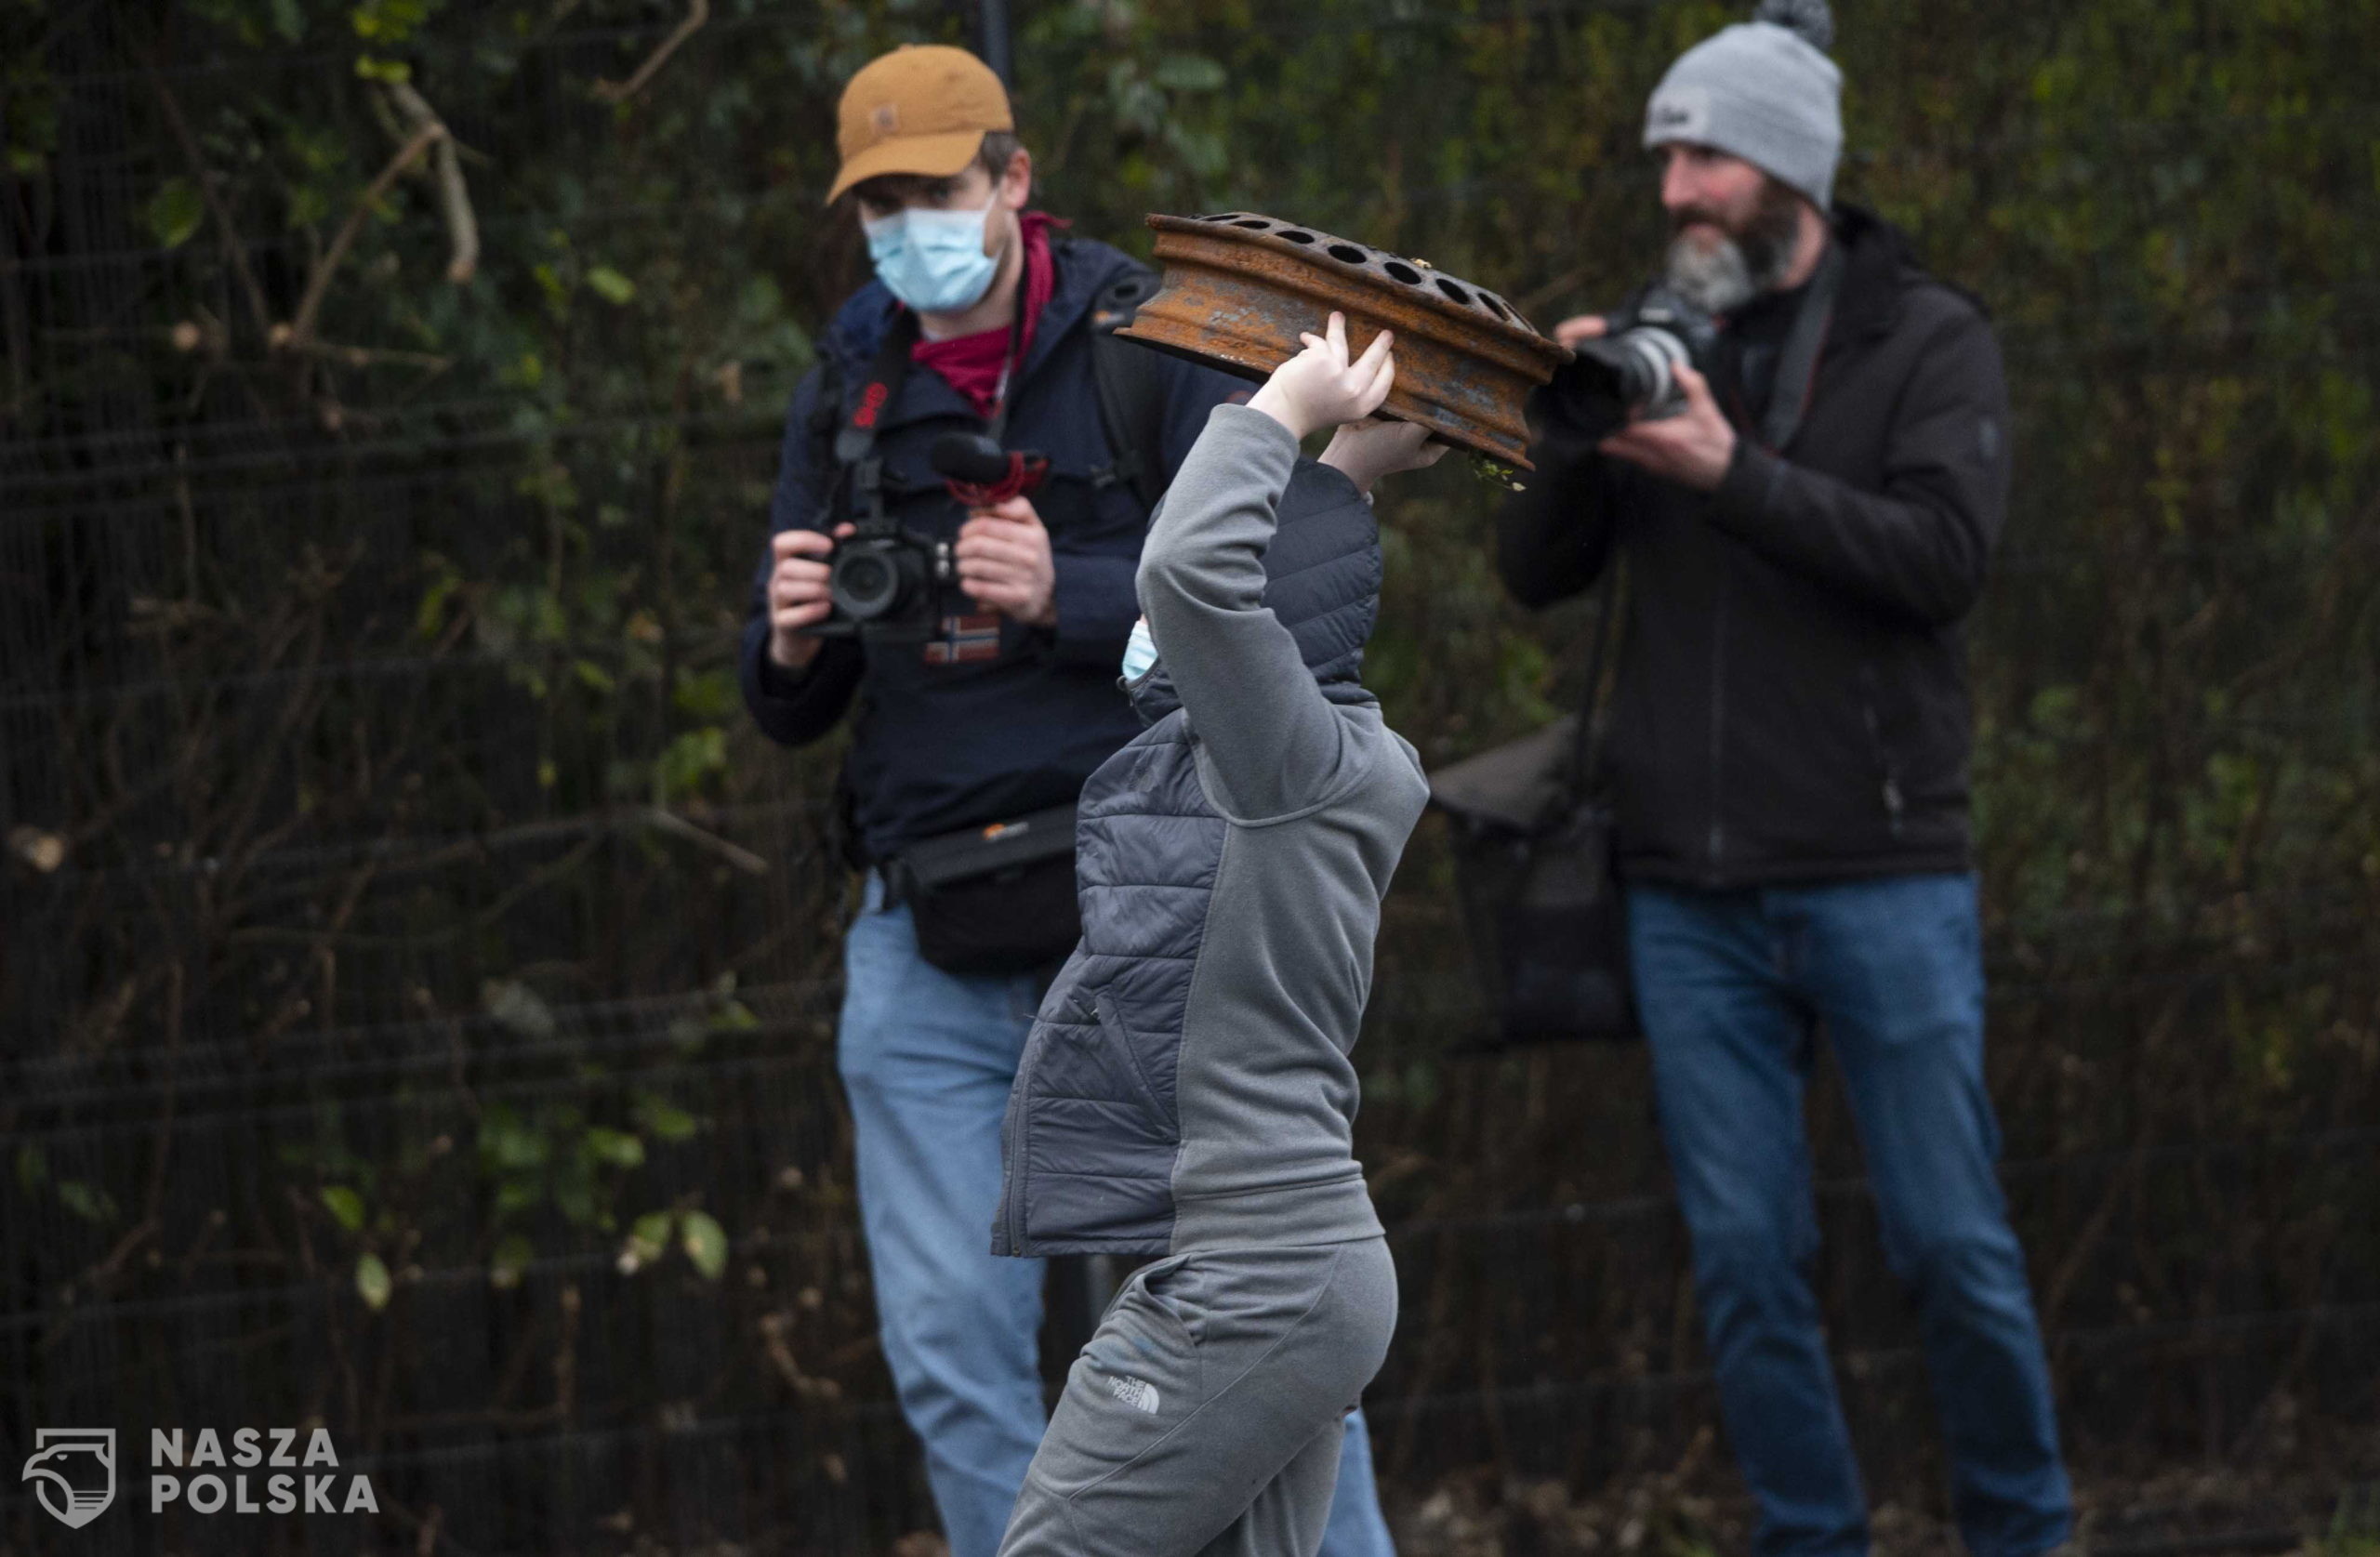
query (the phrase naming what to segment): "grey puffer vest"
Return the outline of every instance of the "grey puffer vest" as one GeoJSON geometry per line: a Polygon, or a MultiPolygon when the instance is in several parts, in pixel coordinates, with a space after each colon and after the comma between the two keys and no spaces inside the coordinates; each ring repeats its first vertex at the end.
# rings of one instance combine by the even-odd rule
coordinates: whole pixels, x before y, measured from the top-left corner
{"type": "Polygon", "coordinates": [[[1341,472],[1296,457],[1296,441],[1261,411],[1219,407],[1169,493],[1144,553],[1137,586],[1162,658],[1130,692],[1150,726],[1091,775],[1078,804],[1078,886],[1084,937],[1046,996],[1022,1060],[1003,1128],[1005,1182],[992,1246],[998,1254],[1179,1253],[1197,1248],[1346,1241],[1381,1233],[1351,1141],[1358,1089],[1351,1055],[1369,991],[1381,903],[1427,792],[1416,754],[1390,729],[1357,678],[1377,605],[1382,562],[1371,508],[1341,472]]]}
{"type": "Polygon", "coordinates": [[[1025,1253],[1025,1197],[1032,1195],[1033,1253],[1162,1252],[1170,1247],[1175,1215],[1172,1179],[1181,1133],[1177,1080],[1185,1010],[1228,825],[1207,802],[1199,785],[1185,718],[1177,710],[1140,735],[1093,775],[1081,797],[1078,816],[1078,883],[1085,933],[1043,1001],[1003,1129],[1009,1199],[994,1241],[996,1253],[1025,1253]]]}

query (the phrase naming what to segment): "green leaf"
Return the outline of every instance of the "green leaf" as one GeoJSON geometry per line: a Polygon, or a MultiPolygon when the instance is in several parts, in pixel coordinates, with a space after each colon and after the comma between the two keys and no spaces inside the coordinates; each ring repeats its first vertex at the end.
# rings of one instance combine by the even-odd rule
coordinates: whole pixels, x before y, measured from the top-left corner
{"type": "Polygon", "coordinates": [[[343,1185],[330,1185],[319,1192],[322,1202],[340,1225],[350,1234],[360,1232],[364,1223],[366,1213],[363,1198],[353,1188],[343,1185]]]}
{"type": "Polygon", "coordinates": [[[1153,78],[1160,86],[1178,91],[1210,91],[1219,89],[1226,84],[1228,78],[1223,67],[1217,61],[1202,56],[1176,55],[1161,60],[1153,73],[1153,78]]]}
{"type": "Polygon", "coordinates": [[[306,28],[305,17],[297,0],[271,0],[271,9],[275,29],[285,40],[293,43],[302,40],[306,28]]]}
{"type": "Polygon", "coordinates": [[[643,1214],[634,1221],[619,1262],[627,1273],[659,1260],[667,1252],[676,1219],[673,1213],[664,1211],[643,1214]]]}
{"type": "Polygon", "coordinates": [[[625,1168],[641,1167],[646,1158],[641,1140],[633,1134],[597,1126],[588,1130],[582,1141],[582,1148],[591,1159],[625,1168]]]}
{"type": "Polygon", "coordinates": [[[16,1169],[19,1184],[23,1191],[31,1193],[46,1181],[47,1173],[46,1155],[39,1146],[30,1143],[20,1145],[16,1157],[16,1169]]]}
{"type": "Polygon", "coordinates": [[[608,301],[615,305],[624,305],[632,300],[636,293],[635,284],[628,276],[610,267],[599,265],[588,270],[586,279],[588,286],[608,301]]]}
{"type": "Polygon", "coordinates": [[[648,1096],[639,1101],[636,1110],[639,1122],[647,1133],[666,1141],[678,1141],[691,1138],[698,1131],[699,1123],[692,1114],[658,1098],[648,1096]]]}
{"type": "Polygon", "coordinates": [[[553,1036],[557,1023],[548,1005],[536,992],[519,981],[490,981],[483,989],[483,1007],[496,1023],[524,1036],[542,1040],[553,1036]]]}
{"type": "Polygon", "coordinates": [[[480,1148],[483,1160],[499,1170],[520,1171],[544,1165],[549,1155],[549,1146],[544,1134],[526,1126],[510,1107],[500,1103],[489,1108],[483,1119],[480,1133],[480,1148]]]}
{"type": "Polygon", "coordinates": [[[420,637],[434,639],[443,627],[445,604],[461,588],[462,581],[458,574],[448,571],[433,581],[424,593],[416,611],[416,628],[420,637]]]}
{"type": "Polygon", "coordinates": [[[98,1224],[105,1224],[116,1220],[116,1207],[112,1198],[105,1190],[79,1181],[65,1181],[59,1184],[60,1198],[71,1212],[86,1221],[98,1224]]]}
{"type": "Polygon", "coordinates": [[[699,672],[681,672],[671,700],[679,710],[693,719],[714,722],[725,719],[738,706],[740,695],[734,672],[726,667],[699,672]]]}
{"type": "Polygon", "coordinates": [[[556,1208],[574,1225],[587,1227],[596,1223],[599,1212],[592,1170],[580,1159],[565,1159],[557,1169],[553,1198],[556,1208]]]}
{"type": "Polygon", "coordinates": [[[722,1227],[707,1214],[697,1210],[684,1212],[681,1219],[681,1235],[682,1247],[701,1275],[715,1282],[722,1275],[728,1258],[728,1240],[722,1227]]]}
{"type": "Polygon", "coordinates": [[[149,229],[160,245],[167,249],[177,248],[195,233],[205,218],[205,205],[201,191],[191,179],[177,177],[164,183],[144,207],[144,218],[149,229]]]}
{"type": "Polygon", "coordinates": [[[377,1312],[385,1309],[392,1292],[392,1280],[387,1265],[377,1255],[366,1252],[358,1258],[354,1277],[357,1291],[368,1307],[377,1312]]]}
{"type": "Polygon", "coordinates": [[[655,780],[664,798],[674,798],[694,789],[707,775],[723,771],[727,765],[724,732],[721,727],[713,726],[683,732],[671,743],[655,764],[655,780]]]}

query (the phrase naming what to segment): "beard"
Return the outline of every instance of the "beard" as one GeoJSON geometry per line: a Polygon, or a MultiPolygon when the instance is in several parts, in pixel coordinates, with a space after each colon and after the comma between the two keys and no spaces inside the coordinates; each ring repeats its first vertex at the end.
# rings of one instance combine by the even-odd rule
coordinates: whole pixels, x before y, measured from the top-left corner
{"type": "Polygon", "coordinates": [[[1752,214],[1739,226],[1707,207],[1685,207],[1673,218],[1675,231],[1666,257],[1664,279],[1668,286],[1691,305],[1713,315],[1731,312],[1778,285],[1791,263],[1799,231],[1799,198],[1783,185],[1765,180],[1752,214]],[[1710,232],[1698,234],[1687,229],[1697,223],[1708,224],[1710,232]]]}

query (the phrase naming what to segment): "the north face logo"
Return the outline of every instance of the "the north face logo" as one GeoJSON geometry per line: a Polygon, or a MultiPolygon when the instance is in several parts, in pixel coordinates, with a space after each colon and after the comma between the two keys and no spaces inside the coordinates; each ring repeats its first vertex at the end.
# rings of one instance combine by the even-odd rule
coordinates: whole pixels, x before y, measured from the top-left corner
{"type": "Polygon", "coordinates": [[[890,135],[897,130],[899,124],[899,109],[897,103],[885,102],[878,105],[871,112],[871,125],[879,135],[890,135]]]}
{"type": "Polygon", "coordinates": [[[1148,1414],[1157,1414],[1160,1405],[1159,1392],[1154,1385],[1140,1379],[1125,1377],[1115,1377],[1110,1381],[1111,1390],[1117,1399],[1129,1406],[1148,1414]]]}

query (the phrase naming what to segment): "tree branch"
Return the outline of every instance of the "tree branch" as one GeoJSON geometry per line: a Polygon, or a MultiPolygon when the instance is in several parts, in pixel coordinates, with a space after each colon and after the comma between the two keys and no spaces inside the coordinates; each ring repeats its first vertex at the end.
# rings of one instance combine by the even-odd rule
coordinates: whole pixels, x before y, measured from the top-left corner
{"type": "Polygon", "coordinates": [[[434,143],[448,138],[444,125],[435,121],[418,129],[363,192],[316,269],[293,321],[284,330],[276,329],[272,345],[286,350],[303,350],[311,341],[314,322],[331,280],[373,206],[404,170],[434,143]]]}
{"type": "Polygon", "coordinates": [[[216,227],[221,247],[241,285],[260,336],[270,338],[273,323],[266,298],[250,267],[235,227],[216,189],[201,149],[176,99],[151,59],[143,60],[144,70],[216,227]]]}
{"type": "Polygon", "coordinates": [[[626,100],[641,90],[679,47],[707,21],[709,11],[709,0],[689,0],[687,16],[625,83],[598,82],[592,90],[598,98],[615,104],[626,100]]]}
{"type": "Polygon", "coordinates": [[[481,248],[475,216],[462,172],[458,148],[438,114],[409,82],[389,83],[386,95],[416,130],[435,125],[442,134],[431,154],[431,165],[442,213],[449,232],[452,250],[446,275],[449,282],[459,285],[471,278],[479,262],[481,248]]]}

